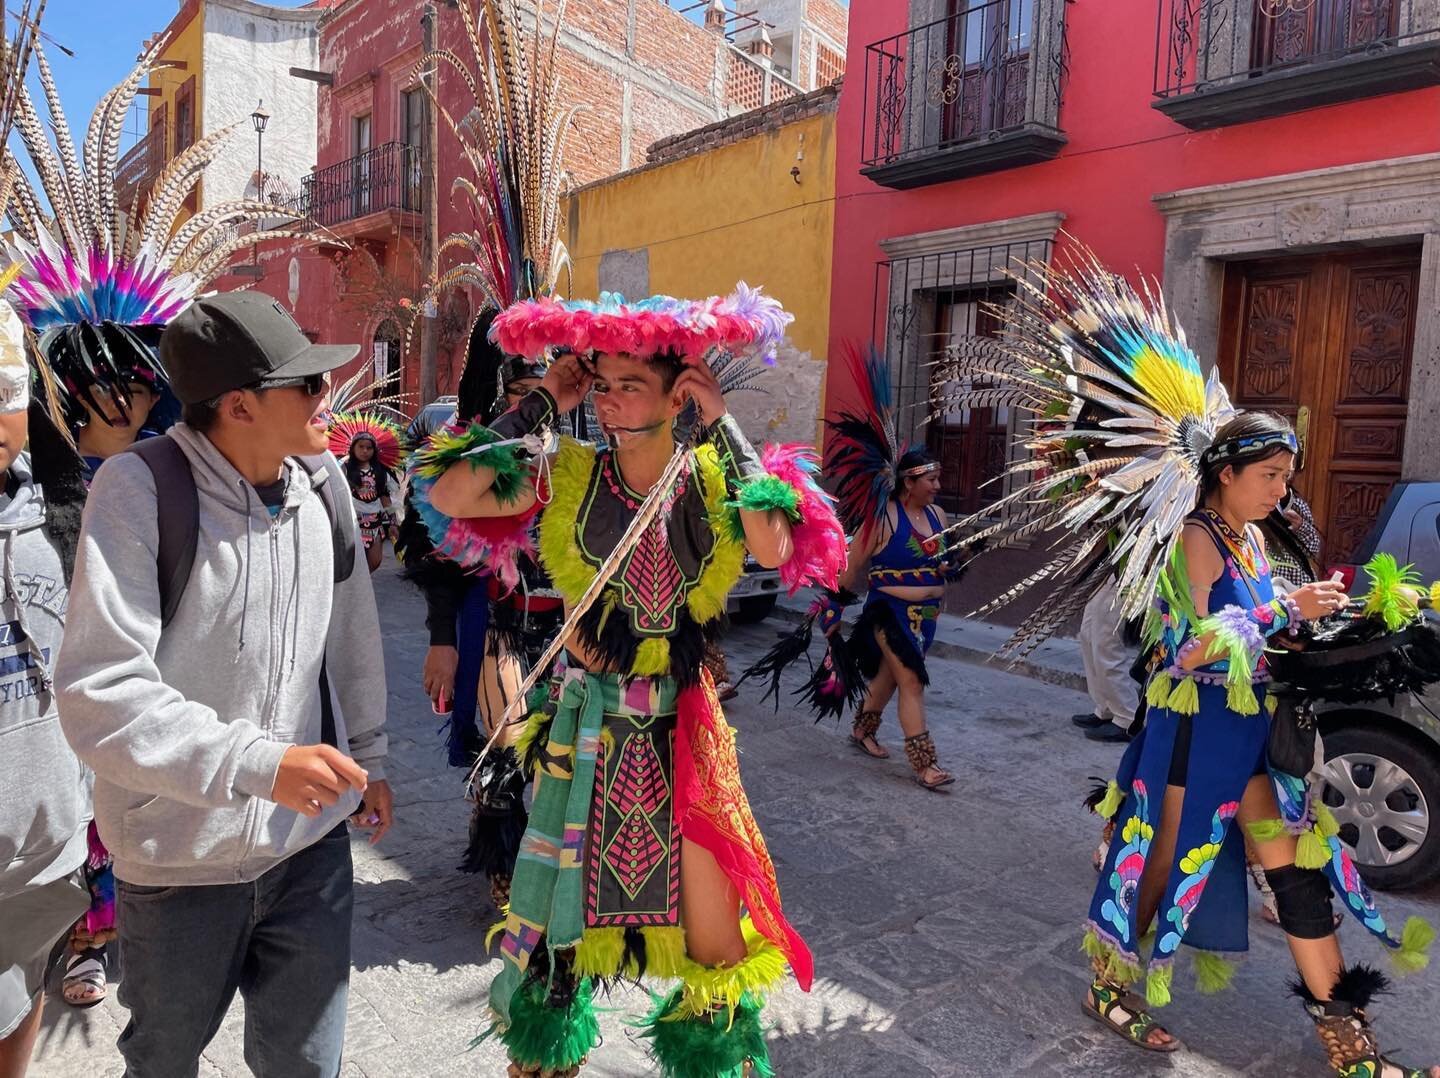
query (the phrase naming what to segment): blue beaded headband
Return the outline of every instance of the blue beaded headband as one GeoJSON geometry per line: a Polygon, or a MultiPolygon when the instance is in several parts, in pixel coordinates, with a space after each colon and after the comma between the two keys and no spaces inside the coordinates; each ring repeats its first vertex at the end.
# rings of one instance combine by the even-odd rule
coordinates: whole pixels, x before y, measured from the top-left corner
{"type": "Polygon", "coordinates": [[[1213,444],[1201,454],[1201,464],[1208,465],[1248,457],[1261,456],[1266,450],[1283,449],[1299,455],[1300,450],[1297,438],[1293,430],[1287,430],[1234,438],[1213,444]]]}

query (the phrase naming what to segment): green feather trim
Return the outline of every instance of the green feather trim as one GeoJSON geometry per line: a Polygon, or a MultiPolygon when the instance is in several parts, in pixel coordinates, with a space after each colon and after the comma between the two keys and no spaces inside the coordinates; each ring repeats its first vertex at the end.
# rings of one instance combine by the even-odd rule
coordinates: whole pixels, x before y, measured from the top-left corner
{"type": "MultiPolygon", "coordinates": [[[[705,624],[724,614],[727,596],[742,574],[745,555],[745,544],[728,536],[723,525],[715,528],[715,543],[709,563],[687,597],[687,606],[696,623],[705,624]]],[[[709,520],[719,525],[724,521],[727,510],[726,503],[728,495],[724,473],[714,446],[705,444],[694,451],[709,520]]]]}
{"type": "Polygon", "coordinates": [[[1274,715],[1278,703],[1278,698],[1272,693],[1267,693],[1265,700],[1265,708],[1268,714],[1274,715]]]}
{"type": "Polygon", "coordinates": [[[1435,938],[1435,930],[1429,923],[1418,917],[1411,916],[1406,921],[1402,931],[1400,948],[1391,952],[1391,959],[1397,970],[1402,973],[1414,973],[1426,968],[1430,960],[1429,949],[1435,938]]]}
{"type": "Polygon", "coordinates": [[[1208,650],[1208,661],[1224,658],[1229,665],[1226,674],[1227,707],[1242,715],[1258,715],[1259,706],[1251,683],[1256,657],[1251,650],[1251,645],[1241,636],[1228,626],[1228,622],[1216,614],[1201,621],[1195,630],[1197,637],[1211,636],[1211,643],[1208,650]],[[1217,656],[1217,647],[1223,654],[1217,656]]]}
{"type": "Polygon", "coordinates": [[[1258,842],[1268,842],[1277,840],[1287,833],[1285,822],[1280,817],[1253,821],[1247,825],[1247,830],[1251,838],[1258,842]]]}
{"type": "Polygon", "coordinates": [[[569,1006],[563,1009],[549,1005],[549,988],[538,979],[528,979],[516,991],[510,1003],[510,1025],[499,1035],[510,1059],[530,1067],[538,1066],[545,1070],[563,1070],[579,1066],[600,1042],[600,1031],[592,1003],[593,985],[587,978],[579,981],[569,1006]]]}
{"type": "Polygon", "coordinates": [[[1431,584],[1428,592],[1430,605],[1434,609],[1440,610],[1440,581],[1436,581],[1431,584]]]}
{"type": "Polygon", "coordinates": [[[786,961],[779,949],[756,930],[747,916],[740,923],[747,947],[747,957],[733,966],[703,966],[687,960],[680,974],[686,990],[682,1009],[692,1016],[704,1014],[715,1007],[727,1007],[733,1011],[743,996],[760,994],[782,981],[786,970],[786,961]]]}
{"type": "Polygon", "coordinates": [[[1156,708],[1165,709],[1168,705],[1173,684],[1172,679],[1166,674],[1158,674],[1151,679],[1146,690],[1146,701],[1149,706],[1156,708]]]}
{"type": "Polygon", "coordinates": [[[1198,713],[1199,707],[1198,687],[1193,677],[1184,677],[1172,688],[1168,702],[1168,709],[1176,714],[1187,715],[1194,715],[1198,713]]]}
{"type": "Polygon", "coordinates": [[[1157,591],[1169,610],[1177,631],[1182,629],[1180,622],[1193,625],[1198,619],[1190,589],[1188,566],[1182,543],[1176,540],[1168,569],[1161,573],[1157,581],[1157,591]]]}
{"type": "Polygon", "coordinates": [[[556,589],[572,604],[582,595],[595,575],[595,571],[582,557],[578,543],[577,530],[582,506],[596,458],[595,447],[565,437],[551,463],[551,500],[542,514],[538,535],[538,544],[541,563],[556,589]]]}
{"type": "Polygon", "coordinates": [[[749,995],[737,1002],[732,1013],[710,1012],[697,1016],[686,1016],[682,989],[676,989],[665,998],[653,997],[655,1006],[640,1024],[643,1036],[651,1040],[651,1054],[659,1067],[662,1078],[743,1078],[748,1061],[752,1074],[763,1078],[773,1078],[774,1071],[770,1062],[761,1015],[761,1002],[749,995]]]}
{"type": "Polygon", "coordinates": [[[779,477],[766,473],[749,478],[739,489],[735,499],[727,502],[727,506],[738,511],[757,512],[782,511],[793,524],[800,519],[800,492],[792,485],[779,477]]]}
{"type": "Polygon", "coordinates": [[[1385,552],[1375,555],[1364,567],[1371,586],[1364,602],[1364,613],[1369,617],[1379,617],[1389,631],[1395,632],[1411,622],[1420,614],[1414,591],[1419,590],[1421,578],[1411,565],[1401,567],[1393,556],[1385,552]]]}
{"type": "Polygon", "coordinates": [[[1299,836],[1296,849],[1295,866],[1302,869],[1322,869],[1331,861],[1331,850],[1329,844],[1315,827],[1299,836]]]}
{"type": "Polygon", "coordinates": [[[1221,956],[1204,950],[1195,950],[1194,961],[1197,990],[1203,994],[1215,994],[1229,988],[1235,972],[1235,964],[1221,956]]]}
{"type": "Polygon", "coordinates": [[[483,466],[493,470],[494,480],[490,488],[501,505],[514,502],[529,484],[532,472],[529,456],[519,445],[508,445],[478,453],[470,452],[505,439],[479,422],[471,422],[464,431],[456,433],[443,429],[430,436],[411,458],[411,468],[423,478],[437,478],[455,464],[465,460],[473,469],[483,466]]]}
{"type": "Polygon", "coordinates": [[[1107,819],[1113,818],[1123,802],[1126,795],[1115,780],[1110,780],[1105,795],[1097,805],[1095,811],[1098,816],[1107,819]]]}
{"type": "Polygon", "coordinates": [[[1164,965],[1152,967],[1146,975],[1145,996],[1148,1006],[1155,1008],[1163,1007],[1171,1003],[1171,988],[1173,980],[1174,968],[1173,964],[1168,963],[1164,965]]]}

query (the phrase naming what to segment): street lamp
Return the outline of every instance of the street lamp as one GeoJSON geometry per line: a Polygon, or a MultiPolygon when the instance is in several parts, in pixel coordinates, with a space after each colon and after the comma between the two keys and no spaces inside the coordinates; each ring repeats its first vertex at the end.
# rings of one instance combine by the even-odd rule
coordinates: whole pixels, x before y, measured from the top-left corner
{"type": "Polygon", "coordinates": [[[252,122],[257,134],[257,187],[259,200],[263,201],[264,197],[263,148],[263,136],[271,114],[263,108],[263,98],[257,103],[257,108],[251,115],[252,122]]]}

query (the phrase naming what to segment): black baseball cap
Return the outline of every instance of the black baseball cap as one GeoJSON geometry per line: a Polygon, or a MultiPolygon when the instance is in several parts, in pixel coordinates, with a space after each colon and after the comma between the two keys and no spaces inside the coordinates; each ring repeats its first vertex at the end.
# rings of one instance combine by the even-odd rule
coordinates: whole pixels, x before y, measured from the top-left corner
{"type": "Polygon", "coordinates": [[[160,340],[160,356],[174,393],[183,404],[194,404],[213,399],[229,391],[268,382],[324,373],[344,365],[359,353],[359,345],[315,345],[305,336],[289,312],[277,300],[259,291],[216,293],[197,298],[168,324],[160,340]]]}

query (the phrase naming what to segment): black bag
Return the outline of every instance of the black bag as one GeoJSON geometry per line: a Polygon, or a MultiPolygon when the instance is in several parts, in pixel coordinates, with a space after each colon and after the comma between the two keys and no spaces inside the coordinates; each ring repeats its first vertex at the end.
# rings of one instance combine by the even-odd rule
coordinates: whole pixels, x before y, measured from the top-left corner
{"type": "Polygon", "coordinates": [[[1274,769],[1301,779],[1308,774],[1314,763],[1317,731],[1313,706],[1309,700],[1296,696],[1288,686],[1275,686],[1273,692],[1276,702],[1271,715],[1266,751],[1268,763],[1274,769]]]}

